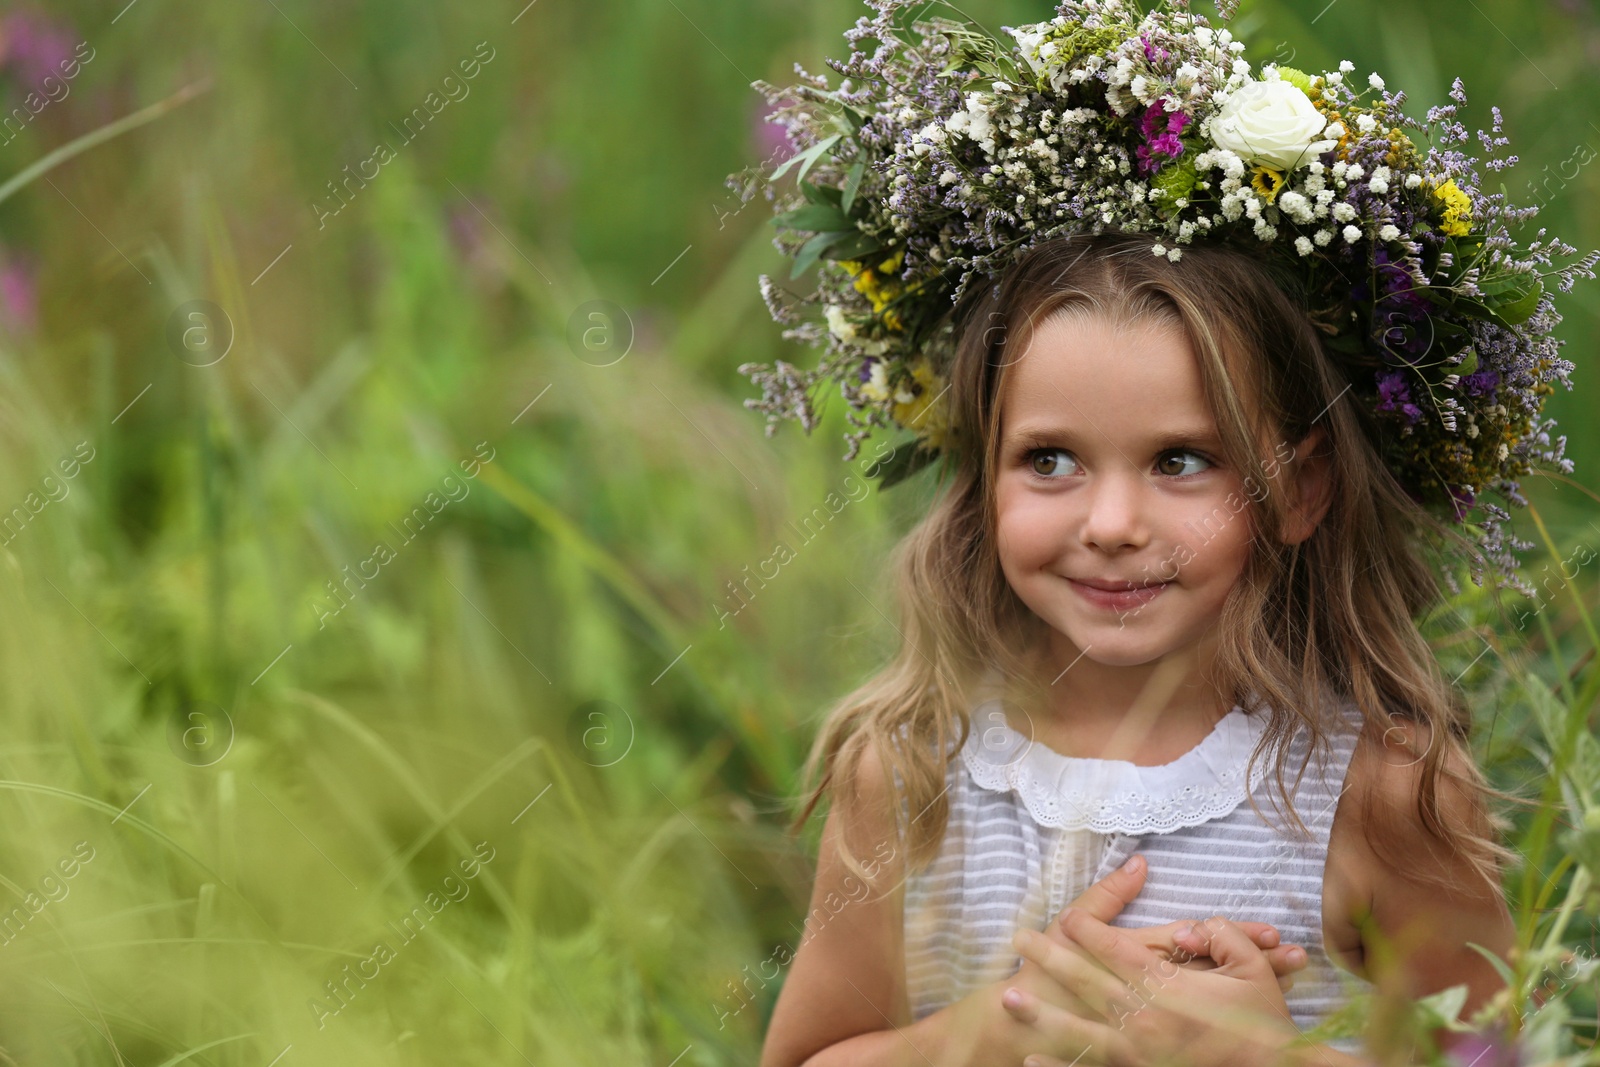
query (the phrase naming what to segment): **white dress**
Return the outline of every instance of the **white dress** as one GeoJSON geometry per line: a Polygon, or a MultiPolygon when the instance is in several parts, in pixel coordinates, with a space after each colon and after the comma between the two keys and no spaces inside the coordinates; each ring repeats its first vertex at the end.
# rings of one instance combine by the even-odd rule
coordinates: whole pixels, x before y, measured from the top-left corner
{"type": "MultiPolygon", "coordinates": [[[[1016,971],[1021,962],[1010,941],[1019,926],[1041,930],[1083,891],[1139,851],[1149,863],[1144,888],[1111,924],[1132,928],[1215,915],[1273,923],[1286,943],[1304,946],[1309,959],[1286,998],[1293,1022],[1305,1030],[1342,1004],[1351,991],[1371,985],[1332,964],[1322,940],[1322,884],[1329,832],[1361,722],[1359,710],[1348,704],[1294,791],[1295,809],[1312,834],[1309,840],[1294,838],[1268,796],[1273,753],[1265,753],[1246,780],[1248,759],[1265,726],[1265,718],[1234,707],[1198,746],[1168,764],[1144,768],[1127,761],[1068,757],[1024,737],[1009,725],[990,687],[972,710],[968,741],[948,766],[949,822],[937,857],[906,880],[904,923],[906,977],[913,1018],[920,1018],[1016,971]],[[1273,822],[1269,824],[1244,801],[1248,791],[1273,822]]],[[[1284,779],[1291,786],[1309,748],[1304,730],[1293,739],[1284,779]]],[[[1329,1042],[1355,1051],[1358,1041],[1329,1042]]]]}

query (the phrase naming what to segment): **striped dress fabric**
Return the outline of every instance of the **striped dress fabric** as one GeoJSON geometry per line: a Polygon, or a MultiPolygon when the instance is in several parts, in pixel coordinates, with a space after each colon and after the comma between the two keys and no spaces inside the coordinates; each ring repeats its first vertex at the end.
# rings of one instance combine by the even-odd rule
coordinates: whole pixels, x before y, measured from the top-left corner
{"type": "MultiPolygon", "coordinates": [[[[937,857],[906,879],[904,924],[906,981],[913,1017],[918,1019],[1014,972],[1022,962],[1009,943],[1016,928],[1044,929],[1074,898],[1138,852],[1149,865],[1143,889],[1111,925],[1140,927],[1216,916],[1273,923],[1285,943],[1303,946],[1309,960],[1285,998],[1293,1022],[1304,1031],[1371,984],[1335,965],[1325,950],[1322,935],[1322,888],[1329,833],[1361,724],[1360,710],[1348,702],[1308,766],[1309,734],[1303,729],[1291,739],[1284,780],[1311,838],[1296,836],[1272,803],[1271,751],[1247,774],[1249,757],[1266,723],[1236,705],[1198,746],[1169,764],[1145,768],[1126,761],[1067,757],[1021,735],[1005,718],[992,674],[972,714],[968,740],[946,770],[950,820],[937,857]],[[1248,790],[1267,819],[1245,801],[1248,790]]],[[[1342,1051],[1360,1051],[1354,1038],[1327,1042],[1342,1051]]]]}

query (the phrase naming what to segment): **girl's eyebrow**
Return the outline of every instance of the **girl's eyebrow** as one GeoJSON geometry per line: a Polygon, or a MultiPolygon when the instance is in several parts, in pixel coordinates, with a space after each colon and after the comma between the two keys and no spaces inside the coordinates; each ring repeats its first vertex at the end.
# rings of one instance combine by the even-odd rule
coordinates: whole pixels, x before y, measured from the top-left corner
{"type": "MultiPolygon", "coordinates": [[[[1214,428],[1208,426],[1180,427],[1163,429],[1153,439],[1154,448],[1159,452],[1181,447],[1200,446],[1220,448],[1221,442],[1214,428]]],[[[1039,426],[1023,426],[1007,434],[1004,441],[1011,446],[1041,447],[1058,444],[1061,440],[1069,440],[1078,435],[1079,430],[1063,427],[1039,426]]],[[[1092,427],[1088,432],[1095,433],[1092,427]]]]}
{"type": "Polygon", "coordinates": [[[1217,448],[1221,446],[1221,439],[1212,427],[1183,428],[1164,430],[1156,439],[1156,447],[1163,450],[1184,446],[1200,445],[1217,448]]]}

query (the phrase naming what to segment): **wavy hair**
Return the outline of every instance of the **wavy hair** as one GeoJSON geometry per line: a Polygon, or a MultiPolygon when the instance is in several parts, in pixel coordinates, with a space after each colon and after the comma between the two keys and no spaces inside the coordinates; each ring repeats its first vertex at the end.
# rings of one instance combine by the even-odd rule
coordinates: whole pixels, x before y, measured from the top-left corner
{"type": "MultiPolygon", "coordinates": [[[[790,829],[798,829],[841,778],[853,783],[860,755],[871,745],[897,783],[893,822],[911,870],[935,855],[948,821],[947,765],[968,735],[974,686],[987,670],[998,670],[1008,695],[1027,702],[1043,694],[1033,669],[1047,626],[1022,603],[1003,576],[996,545],[995,475],[1007,368],[1027,349],[1032,330],[1049,316],[1078,313],[1108,316],[1120,325],[1156,322],[1180,327],[1199,362],[1204,391],[1233,470],[1267,485],[1261,441],[1302,442],[1315,426],[1323,428],[1332,502],[1311,537],[1289,546],[1277,536],[1289,514],[1283,494],[1268,493],[1246,505],[1258,536],[1216,623],[1224,637],[1208,679],[1218,693],[1269,719],[1250,766],[1274,749],[1274,807],[1286,808],[1297,833],[1306,833],[1285,786],[1287,739],[1300,724],[1322,745],[1335,703],[1354,702],[1370,730],[1400,734],[1421,766],[1415,812],[1422,825],[1494,887],[1516,854],[1498,843],[1504,820],[1491,812],[1489,798],[1516,799],[1491,788],[1469,755],[1471,713],[1445,679],[1416,621],[1441,595],[1430,558],[1442,548],[1471,548],[1468,540],[1428,514],[1401,486],[1381,457],[1382,425],[1348,392],[1350,377],[1330,351],[1294,280],[1279,277],[1243,248],[1218,243],[1189,245],[1177,263],[1151,254],[1148,235],[1108,233],[1051,238],[1031,247],[993,286],[970,289],[954,310],[958,339],[949,378],[953,446],[931,511],[897,544],[891,559],[903,643],[887,665],[828,709],[803,770],[803,803],[790,829]],[[1470,802],[1459,810],[1439,803],[1441,778],[1464,790],[1470,802]],[[1423,752],[1407,728],[1430,739],[1423,752]]],[[[1365,819],[1369,844],[1396,863],[1393,826],[1365,819]]],[[[867,872],[841,841],[846,867],[864,879],[867,872]]]]}

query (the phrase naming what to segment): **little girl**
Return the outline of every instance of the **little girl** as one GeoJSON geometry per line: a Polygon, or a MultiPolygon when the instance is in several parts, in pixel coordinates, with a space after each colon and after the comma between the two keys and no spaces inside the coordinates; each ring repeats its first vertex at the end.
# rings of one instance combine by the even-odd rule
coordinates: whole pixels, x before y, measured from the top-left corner
{"type": "Polygon", "coordinates": [[[814,427],[811,386],[835,377],[849,406],[851,458],[870,427],[899,424],[919,437],[880,465],[884,488],[936,458],[944,460],[936,503],[895,554],[902,646],[891,664],[830,711],[805,768],[813,786],[799,821],[830,796],[813,893],[815,916],[774,1006],[762,1066],[1341,1063],[1360,1042],[1302,1037],[1357,991],[1421,996],[1464,984],[1463,1019],[1494,998],[1515,936],[1499,882],[1510,855],[1467,743],[1471,719],[1414,623],[1439,597],[1434,568],[1460,548],[1515,587],[1516,545],[1483,490],[1520,504],[1517,478],[1544,464],[1570,470],[1540,404],[1572,366],[1559,358],[1553,297],[1598,263],[1540,232],[1526,245],[1512,233],[1533,213],[1481,188],[1509,163],[1496,111],[1481,167],[1452,101],[1415,121],[1375,72],[1358,88],[1349,61],[1319,75],[1244,60],[1242,44],[1180,3],[1062,0],[1054,18],[995,37],[974,22],[922,17],[920,0],[870,0],[835,91],[820,77],[765,93],[796,152],[762,182],[795,175],[775,219],[795,277],[820,263],[815,292],[799,297],[762,278],[762,295],[789,337],[829,346],[816,372],[743,365],[765,393],[746,405],[814,427]]]}
{"type": "MultiPolygon", "coordinates": [[[[1179,1049],[1189,1062],[1266,1063],[1367,981],[1393,981],[1413,997],[1467,982],[1469,1013],[1502,984],[1473,941],[1502,957],[1514,941],[1480,777],[1463,745],[1462,717],[1411,619],[1433,592],[1411,541],[1417,508],[1387,475],[1308,320],[1252,256],[1225,246],[1195,246],[1177,263],[1149,255],[1149,238],[1108,234],[1041,241],[968,313],[951,375],[951,418],[971,443],[952,481],[897,555],[906,642],[895,662],[833,710],[813,752],[836,799],[825,824],[812,903],[847,894],[853,902],[807,935],[775,1006],[762,1065],[1145,1063],[1179,1049]],[[1128,903],[1051,923],[1063,907],[1136,856],[1143,859],[1104,892],[1128,903]],[[1166,957],[1207,951],[1214,970],[1172,967],[1166,957]],[[1304,949],[1304,970],[1281,992],[1276,972],[1293,970],[1288,945],[1304,949]],[[1214,917],[1215,940],[1180,927],[1214,917]],[[1141,939],[1118,938],[1112,927],[1144,928],[1141,939]],[[891,857],[865,873],[858,857],[891,857]],[[879,892],[848,892],[858,876],[879,892]]],[[[1301,1050],[1302,1062],[1337,1063],[1344,1043],[1301,1050]]]]}

